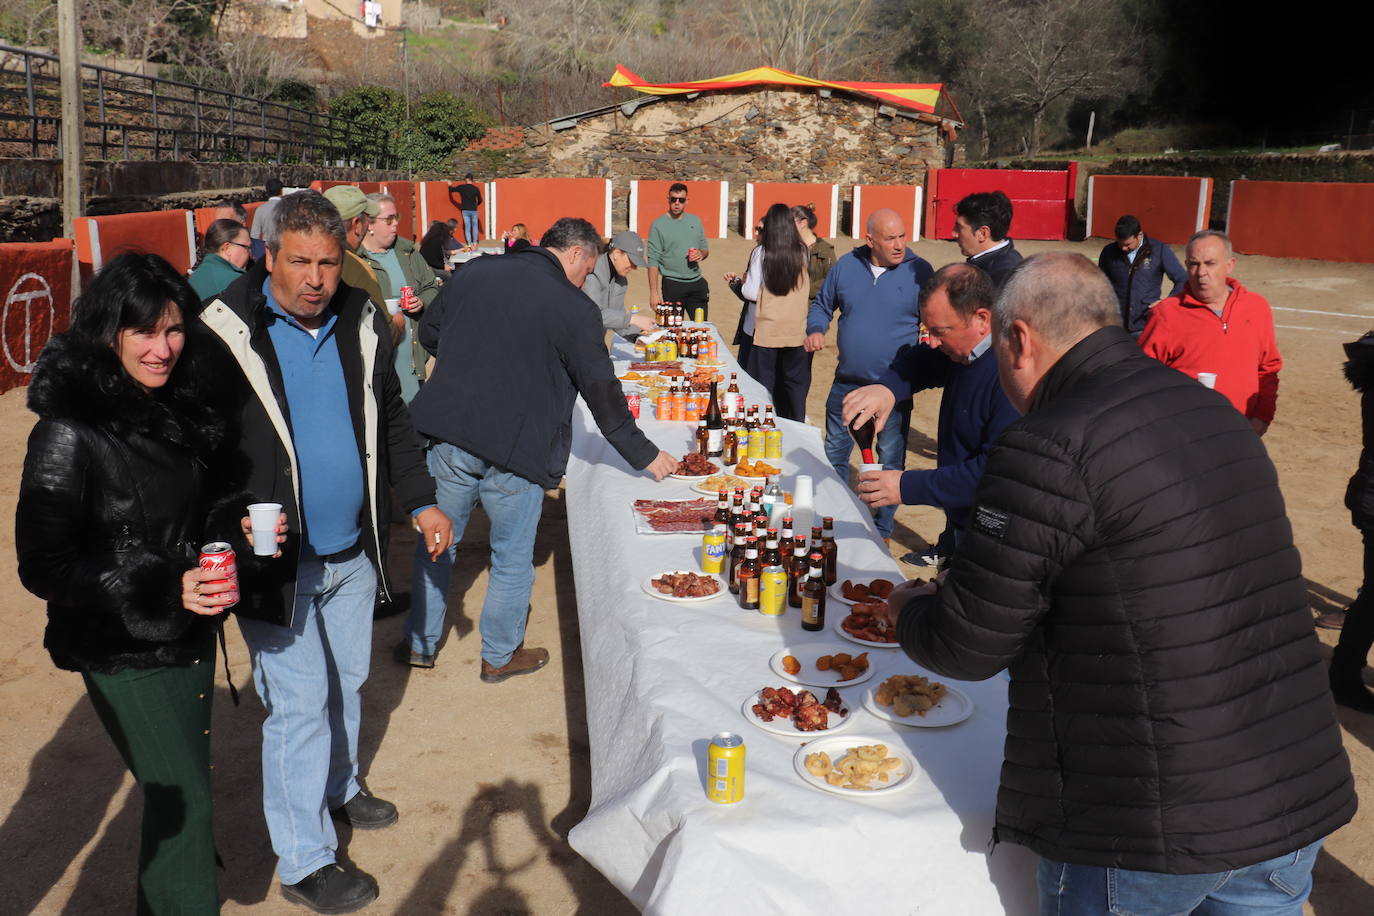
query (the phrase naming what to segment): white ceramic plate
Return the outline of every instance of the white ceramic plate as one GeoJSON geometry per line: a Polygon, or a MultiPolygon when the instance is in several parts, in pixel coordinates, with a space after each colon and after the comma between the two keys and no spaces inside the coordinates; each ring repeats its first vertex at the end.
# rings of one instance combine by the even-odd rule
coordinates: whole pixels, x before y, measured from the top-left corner
{"type": "MultiPolygon", "coordinates": [[[[813,739],[818,736],[828,735],[846,727],[854,717],[856,708],[847,694],[841,691],[842,707],[848,710],[848,714],[842,718],[835,713],[828,712],[828,728],[823,731],[806,732],[797,730],[792,720],[776,717],[770,722],[766,722],[753,713],[752,706],[759,702],[759,692],[756,691],[744,700],[741,706],[741,712],[744,718],[759,729],[782,737],[804,739],[813,739]]],[[[824,700],[824,692],[811,691],[816,695],[818,700],[824,700]]]]}
{"type": "MultiPolygon", "coordinates": [[[[711,496],[718,496],[718,491],[701,487],[700,481],[693,484],[691,489],[696,492],[711,496]]],[[[754,478],[738,478],[749,484],[754,478]]],[[[703,481],[709,478],[702,478],[703,481]]],[[[726,488],[730,490],[734,488],[726,488]]],[[[717,475],[709,475],[712,476],[719,476],[717,475]]],[[[737,475],[729,475],[732,476],[739,476],[737,475]]]]}
{"type": "Polygon", "coordinates": [[[897,642],[889,643],[879,642],[858,638],[843,629],[841,625],[843,620],[849,616],[848,606],[842,606],[834,609],[835,613],[831,613],[827,607],[827,615],[831,620],[830,626],[833,632],[840,637],[853,643],[874,648],[894,649],[901,648],[897,642]]]}
{"type": "Polygon", "coordinates": [[[858,677],[848,680],[839,680],[837,672],[830,670],[818,670],[815,666],[816,659],[825,655],[833,655],[844,652],[854,655],[861,653],[850,651],[853,647],[843,643],[832,642],[792,646],[780,650],[770,658],[769,665],[774,673],[793,682],[810,687],[828,688],[832,686],[842,688],[862,683],[872,677],[875,672],[872,658],[869,659],[869,667],[858,677]],[[795,675],[789,674],[782,668],[782,659],[789,655],[794,656],[801,665],[801,670],[795,675]]]}
{"type": "Polygon", "coordinates": [[[803,782],[816,789],[839,795],[861,798],[877,797],[899,791],[915,783],[919,769],[913,756],[892,736],[882,739],[869,736],[833,736],[827,735],[811,741],[799,748],[793,757],[794,768],[803,782]],[[834,762],[842,758],[852,747],[880,744],[887,746],[887,756],[898,758],[901,762],[899,766],[890,772],[889,783],[883,784],[875,781],[874,785],[880,787],[868,790],[830,785],[824,778],[811,775],[805,767],[805,759],[812,754],[824,752],[834,762]]]}
{"type": "MultiPolygon", "coordinates": [[[[669,570],[662,573],[653,575],[645,579],[642,584],[643,590],[652,596],[665,601],[684,603],[694,603],[712,600],[721,596],[730,594],[725,583],[719,576],[709,575],[708,577],[716,581],[719,588],[715,594],[700,597],[680,598],[661,593],[653,587],[652,580],[666,574],[673,573],[684,573],[690,571],[678,570],[669,570]]],[[[692,570],[700,577],[704,574],[692,570]]]]}
{"type": "MultiPolygon", "coordinates": [[[[936,728],[956,724],[970,718],[975,708],[970,696],[942,680],[947,689],[947,693],[938,704],[924,715],[898,716],[893,708],[880,705],[876,700],[877,683],[864,690],[863,706],[875,716],[902,725],[913,727],[936,728]]],[[[940,680],[924,672],[906,671],[902,674],[919,673],[934,680],[940,680]]]]}
{"type": "Polygon", "coordinates": [[[903,582],[895,581],[889,576],[876,575],[852,576],[838,576],[836,583],[829,587],[828,592],[830,598],[846,605],[852,605],[856,602],[842,595],[841,586],[847,580],[866,585],[877,579],[882,578],[894,582],[894,588],[903,582]]]}
{"type": "Polygon", "coordinates": [[[673,479],[681,480],[691,482],[699,482],[708,479],[717,474],[697,475],[685,475],[673,473],[667,476],[673,479]]]}

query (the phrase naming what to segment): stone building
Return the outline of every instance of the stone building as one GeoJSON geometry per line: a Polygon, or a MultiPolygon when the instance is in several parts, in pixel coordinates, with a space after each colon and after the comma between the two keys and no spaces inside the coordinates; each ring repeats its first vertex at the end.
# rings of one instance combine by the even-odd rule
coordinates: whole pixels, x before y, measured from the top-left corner
{"type": "Polygon", "coordinates": [[[790,181],[850,184],[922,184],[927,170],[962,162],[962,149],[955,141],[959,122],[936,114],[901,108],[876,98],[835,88],[767,85],[744,89],[712,90],[676,95],[642,95],[625,102],[561,118],[524,129],[523,144],[497,158],[479,149],[458,154],[454,169],[495,177],[609,177],[623,188],[633,179],[729,180],[733,202],[743,198],[745,183],[790,181]]]}

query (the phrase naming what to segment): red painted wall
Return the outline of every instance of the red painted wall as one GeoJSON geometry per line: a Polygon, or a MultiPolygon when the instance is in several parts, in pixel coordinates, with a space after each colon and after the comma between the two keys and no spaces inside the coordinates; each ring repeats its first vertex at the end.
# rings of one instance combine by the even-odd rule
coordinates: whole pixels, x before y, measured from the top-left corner
{"type": "Polygon", "coordinates": [[[815,232],[819,236],[832,238],[838,234],[838,203],[835,185],[819,183],[754,183],[747,185],[752,188],[753,198],[752,217],[746,205],[744,234],[752,239],[752,228],[774,203],[782,203],[789,206],[800,205],[813,205],[818,221],[815,232]]]}
{"type": "MultiPolygon", "coordinates": [[[[723,181],[684,181],[688,188],[687,212],[697,215],[702,221],[707,238],[724,238],[728,228],[728,195],[722,208],[722,190],[728,190],[728,183],[723,181]]],[[[631,189],[630,228],[647,241],[649,228],[653,221],[667,211],[668,188],[676,182],[665,180],[637,180],[631,189]]]]}
{"type": "Polygon", "coordinates": [[[925,238],[948,239],[953,237],[955,203],[970,194],[1000,190],[1012,200],[1013,218],[1009,234],[1013,238],[1052,240],[1064,240],[1074,214],[1073,203],[1076,172],[1076,168],[1064,171],[993,169],[940,169],[927,172],[925,238]]]}
{"type": "Polygon", "coordinates": [[[28,384],[34,363],[51,334],[66,329],[70,319],[72,265],[74,254],[72,240],[59,239],[51,242],[0,244],[0,322],[3,326],[3,346],[0,355],[0,392],[28,384]]]}
{"type": "Polygon", "coordinates": [[[155,253],[165,258],[183,275],[188,274],[195,261],[195,248],[190,210],[164,210],[91,217],[80,217],[75,220],[76,248],[83,286],[99,266],[121,253],[129,251],[155,253]]]}
{"type": "Polygon", "coordinates": [[[1172,244],[1184,244],[1193,233],[1206,227],[1212,199],[1212,183],[1210,179],[1189,177],[1099,175],[1089,178],[1088,235],[1108,239],[1114,238],[1116,221],[1123,215],[1130,214],[1138,217],[1147,236],[1172,244]]]}
{"type": "Polygon", "coordinates": [[[603,236],[610,237],[610,184],[606,179],[575,178],[571,179],[497,179],[491,183],[491,221],[487,232],[497,237],[517,222],[526,224],[531,242],[536,244],[545,231],[559,218],[571,216],[589,220],[603,236]]]}
{"type": "Polygon", "coordinates": [[[1369,263],[1374,263],[1374,184],[1354,183],[1247,181],[1232,181],[1226,230],[1236,251],[1278,257],[1369,263]]]}

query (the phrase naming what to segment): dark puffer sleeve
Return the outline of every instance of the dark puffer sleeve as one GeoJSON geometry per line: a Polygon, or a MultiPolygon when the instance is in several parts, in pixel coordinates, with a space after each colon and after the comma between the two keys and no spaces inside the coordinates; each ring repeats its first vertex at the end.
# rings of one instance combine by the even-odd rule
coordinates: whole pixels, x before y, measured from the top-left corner
{"type": "Polygon", "coordinates": [[[900,645],[914,661],[940,675],[961,680],[982,680],[997,674],[1019,655],[1049,606],[1053,584],[1059,572],[1083,552],[1094,521],[1088,491],[1075,464],[1058,444],[1014,426],[1008,429],[987,461],[968,533],[939,594],[915,598],[902,610],[897,627],[900,645]]]}

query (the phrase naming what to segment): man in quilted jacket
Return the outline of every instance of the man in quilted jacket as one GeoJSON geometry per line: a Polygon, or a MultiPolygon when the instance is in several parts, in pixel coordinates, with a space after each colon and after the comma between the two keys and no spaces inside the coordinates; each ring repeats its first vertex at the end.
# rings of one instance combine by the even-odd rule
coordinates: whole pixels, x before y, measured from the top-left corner
{"type": "Polygon", "coordinates": [[[986,464],[965,542],[938,591],[928,586],[895,596],[899,642],[914,660],[942,677],[978,681],[1010,668],[1008,732],[993,838],[1023,844],[1038,854],[1042,914],[1300,912],[1311,887],[1311,867],[1323,839],[1352,818],[1357,803],[1274,467],[1250,423],[1216,392],[1144,355],[1121,325],[1119,305],[1106,279],[1089,260],[1072,253],[1031,257],[1011,274],[993,310],[993,340],[1002,386],[1022,418],[1008,426],[986,464]]]}

